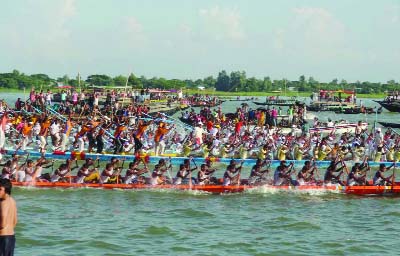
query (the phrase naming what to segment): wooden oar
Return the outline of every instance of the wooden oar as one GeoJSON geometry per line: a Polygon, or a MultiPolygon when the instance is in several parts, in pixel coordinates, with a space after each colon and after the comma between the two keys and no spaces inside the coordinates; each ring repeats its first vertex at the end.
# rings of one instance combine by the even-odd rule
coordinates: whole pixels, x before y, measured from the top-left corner
{"type": "Polygon", "coordinates": [[[393,170],[392,179],[391,190],[393,193],[395,182],[395,172],[396,162],[394,162],[393,170]]]}
{"type": "Polygon", "coordinates": [[[121,167],[119,167],[119,169],[117,173],[116,174],[116,181],[118,185],[119,183],[119,177],[121,172],[122,172],[126,158],[125,156],[123,159],[123,161],[121,167]]]}

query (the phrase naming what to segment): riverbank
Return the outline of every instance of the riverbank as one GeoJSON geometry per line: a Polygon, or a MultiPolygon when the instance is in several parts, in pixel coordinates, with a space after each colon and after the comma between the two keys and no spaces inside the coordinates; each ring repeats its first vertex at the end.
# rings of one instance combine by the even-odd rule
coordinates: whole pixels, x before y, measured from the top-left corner
{"type": "MultiPolygon", "coordinates": [[[[246,97],[279,96],[277,95],[284,97],[310,97],[310,96],[312,92],[296,92],[292,91],[282,92],[228,92],[209,90],[198,90],[190,89],[184,92],[187,93],[191,95],[196,94],[205,95],[209,95],[227,97],[235,97],[239,96],[242,97],[246,97]]],[[[372,98],[376,99],[379,98],[383,98],[387,96],[386,94],[356,94],[357,98],[372,98]]]]}
{"type": "MultiPolygon", "coordinates": [[[[309,97],[311,94],[311,92],[293,92],[295,91],[279,92],[229,92],[209,90],[203,90],[189,89],[184,91],[185,93],[191,95],[197,94],[204,95],[209,95],[223,97],[238,97],[236,96],[245,97],[253,97],[272,96],[293,97],[309,97]]],[[[375,99],[384,98],[388,95],[381,93],[377,94],[356,94],[358,98],[371,98],[375,99]]],[[[13,88],[0,88],[0,93],[24,93],[25,90],[21,90],[13,88]]],[[[55,88],[51,88],[52,92],[59,92],[59,89],[55,88]]],[[[28,96],[29,91],[30,90],[26,90],[25,92],[28,96]]],[[[105,89],[113,89],[105,87],[105,89]]]]}

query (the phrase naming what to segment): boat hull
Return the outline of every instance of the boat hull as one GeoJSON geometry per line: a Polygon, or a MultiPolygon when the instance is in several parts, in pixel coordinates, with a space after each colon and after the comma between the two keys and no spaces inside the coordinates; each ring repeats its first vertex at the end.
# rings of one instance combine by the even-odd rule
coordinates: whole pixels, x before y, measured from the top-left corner
{"type": "Polygon", "coordinates": [[[263,190],[290,191],[319,192],[335,192],[344,194],[365,195],[381,195],[400,194],[400,185],[396,184],[395,186],[347,186],[333,185],[323,186],[313,185],[291,186],[253,185],[231,185],[227,186],[219,185],[167,185],[128,184],[100,184],[96,183],[84,184],[61,182],[12,182],[14,187],[26,187],[49,188],[86,188],[109,189],[143,190],[155,189],[156,190],[180,190],[205,192],[214,194],[237,193],[255,190],[263,190]]]}
{"type": "Polygon", "coordinates": [[[386,109],[391,112],[400,112],[400,101],[395,101],[391,102],[385,101],[374,101],[376,102],[386,109]]]}
{"type": "Polygon", "coordinates": [[[378,122],[379,124],[385,127],[396,128],[400,128],[400,123],[396,123],[382,122],[378,122]]]}

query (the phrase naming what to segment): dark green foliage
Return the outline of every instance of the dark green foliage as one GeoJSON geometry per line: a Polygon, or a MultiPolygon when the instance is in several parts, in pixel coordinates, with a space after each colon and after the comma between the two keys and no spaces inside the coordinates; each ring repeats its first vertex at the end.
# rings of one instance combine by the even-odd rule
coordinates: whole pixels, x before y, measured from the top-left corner
{"type": "Polygon", "coordinates": [[[313,77],[306,78],[303,74],[299,77],[298,81],[291,81],[284,79],[272,81],[270,77],[267,76],[262,79],[258,79],[254,77],[247,77],[245,71],[234,71],[229,74],[224,70],[219,73],[217,78],[210,76],[203,79],[199,79],[195,80],[189,79],[182,80],[178,79],[169,79],[154,77],[149,79],[143,76],[137,77],[132,72],[127,80],[127,76],[119,75],[113,78],[109,76],[96,74],[88,76],[85,81],[78,77],[70,78],[66,75],[56,79],[51,78],[45,74],[38,74],[26,75],[14,69],[11,73],[0,73],[0,88],[28,89],[32,87],[43,90],[54,87],[60,82],[65,85],[70,85],[78,88],[80,85],[82,88],[94,86],[98,87],[105,86],[112,86],[134,88],[152,88],[167,89],[190,88],[195,89],[199,87],[214,88],[218,91],[235,92],[264,92],[292,90],[302,92],[314,92],[320,89],[335,90],[341,89],[350,90],[355,90],[359,93],[381,93],[388,91],[400,90],[400,84],[394,80],[387,81],[387,83],[379,83],[363,82],[357,81],[353,83],[349,83],[345,80],[339,80],[335,78],[328,83],[316,81],[313,77]]]}

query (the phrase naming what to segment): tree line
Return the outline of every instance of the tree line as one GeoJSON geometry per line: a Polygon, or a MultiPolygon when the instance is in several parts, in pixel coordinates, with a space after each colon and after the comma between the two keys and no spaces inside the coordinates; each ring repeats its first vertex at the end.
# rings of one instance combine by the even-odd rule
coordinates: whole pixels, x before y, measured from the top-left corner
{"type": "Polygon", "coordinates": [[[151,78],[147,78],[143,76],[138,77],[131,73],[129,77],[120,75],[114,77],[96,74],[90,75],[84,80],[79,76],[72,78],[66,75],[58,78],[52,78],[45,74],[35,74],[29,75],[22,73],[14,69],[11,73],[0,73],[0,88],[24,89],[29,89],[33,87],[45,90],[53,88],[59,83],[76,87],[86,88],[94,86],[99,87],[106,86],[135,88],[139,89],[146,88],[160,88],[165,89],[192,88],[194,89],[199,87],[214,88],[218,91],[233,92],[258,92],[287,91],[312,92],[320,89],[335,90],[341,89],[350,90],[355,90],[359,93],[380,93],[388,91],[400,90],[399,83],[393,80],[388,81],[384,83],[374,83],[366,81],[362,82],[358,81],[349,84],[346,80],[333,79],[331,82],[321,82],[316,80],[312,77],[307,78],[303,75],[296,81],[284,79],[272,79],[267,76],[262,79],[247,76],[245,71],[234,71],[229,74],[224,70],[220,72],[216,78],[209,76],[203,79],[192,80],[188,79],[183,80],[177,79],[168,79],[155,77],[151,78]]]}

